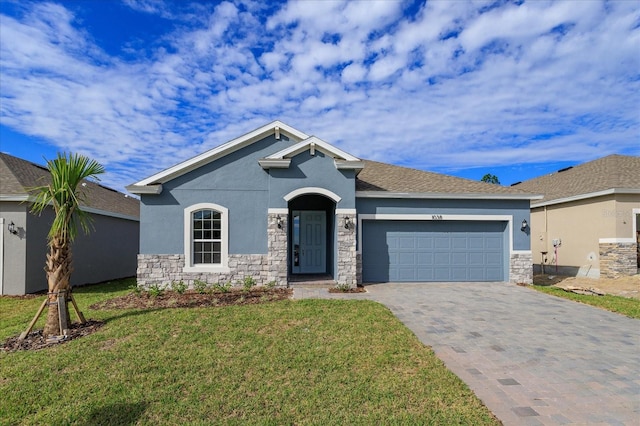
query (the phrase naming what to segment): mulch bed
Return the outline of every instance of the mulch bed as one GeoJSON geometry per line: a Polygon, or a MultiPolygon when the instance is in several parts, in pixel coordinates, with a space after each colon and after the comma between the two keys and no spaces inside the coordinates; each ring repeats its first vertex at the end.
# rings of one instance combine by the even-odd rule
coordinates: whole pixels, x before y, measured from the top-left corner
{"type": "Polygon", "coordinates": [[[248,305],[288,299],[292,296],[292,289],[268,289],[259,288],[246,291],[233,289],[228,292],[198,293],[191,290],[181,294],[171,291],[154,296],[147,292],[138,294],[132,293],[91,305],[90,309],[98,310],[103,309],[145,309],[168,308],[213,307],[236,305],[248,305]]]}
{"type": "MultiPolygon", "coordinates": [[[[292,289],[274,289],[259,288],[246,291],[234,289],[228,292],[205,293],[201,294],[191,290],[181,294],[176,292],[168,291],[156,296],[144,292],[139,294],[133,293],[111,299],[91,305],[90,309],[96,310],[109,309],[149,309],[174,308],[214,307],[257,304],[288,299],[292,296],[292,289]]],[[[76,323],[72,324],[67,337],[62,340],[47,341],[44,337],[42,329],[31,332],[23,341],[18,341],[18,336],[8,338],[0,348],[0,351],[11,352],[22,350],[37,350],[62,344],[71,340],[88,335],[96,331],[106,323],[102,321],[89,320],[84,324],[76,323]]]]}
{"type": "Polygon", "coordinates": [[[340,289],[335,287],[329,288],[329,293],[365,293],[367,292],[364,286],[357,286],[356,288],[352,288],[345,290],[340,289]]]}
{"type": "Polygon", "coordinates": [[[20,341],[18,339],[19,336],[9,337],[0,348],[0,350],[7,352],[12,352],[22,350],[37,350],[59,345],[80,337],[88,335],[96,331],[105,324],[103,321],[91,320],[87,320],[85,324],[75,323],[70,325],[69,333],[65,339],[48,341],[44,336],[42,329],[34,331],[27,335],[24,340],[20,341]]]}

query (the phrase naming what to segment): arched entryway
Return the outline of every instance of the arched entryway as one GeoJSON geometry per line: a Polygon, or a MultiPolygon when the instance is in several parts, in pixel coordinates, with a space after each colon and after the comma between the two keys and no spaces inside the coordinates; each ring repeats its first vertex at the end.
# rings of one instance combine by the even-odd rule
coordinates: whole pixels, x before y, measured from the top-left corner
{"type": "Polygon", "coordinates": [[[336,260],[335,255],[336,238],[335,233],[335,216],[336,202],[325,195],[314,193],[305,193],[289,200],[288,205],[289,216],[288,225],[288,245],[289,275],[294,277],[305,275],[334,277],[336,260]]]}

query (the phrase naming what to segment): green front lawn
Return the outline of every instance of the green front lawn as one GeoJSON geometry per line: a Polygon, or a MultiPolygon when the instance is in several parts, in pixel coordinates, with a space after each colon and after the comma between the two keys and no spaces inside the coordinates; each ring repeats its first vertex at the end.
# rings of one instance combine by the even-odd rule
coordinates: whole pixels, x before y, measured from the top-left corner
{"type": "Polygon", "coordinates": [[[580,302],[621,314],[633,318],[640,318],[640,300],[618,296],[610,295],[599,296],[595,295],[583,295],[565,291],[559,288],[548,286],[534,285],[531,287],[538,291],[560,297],[580,302]]]}
{"type": "MultiPolygon", "coordinates": [[[[53,348],[28,352],[0,353],[0,424],[355,424],[499,424],[469,389],[438,360],[430,349],[426,347],[383,306],[370,301],[305,300],[276,302],[259,305],[212,308],[92,311],[87,307],[93,303],[126,293],[132,282],[124,280],[111,284],[74,289],[75,296],[87,318],[106,320],[106,325],[96,333],[53,348]]],[[[23,331],[43,299],[14,299],[0,297],[0,340],[23,331]]]]}

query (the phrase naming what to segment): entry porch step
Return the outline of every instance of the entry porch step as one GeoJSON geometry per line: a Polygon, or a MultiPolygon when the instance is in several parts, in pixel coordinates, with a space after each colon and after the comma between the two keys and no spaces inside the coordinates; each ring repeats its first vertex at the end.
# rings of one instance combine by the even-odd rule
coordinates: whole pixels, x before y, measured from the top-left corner
{"type": "Polygon", "coordinates": [[[330,288],[335,287],[337,283],[330,275],[326,274],[320,275],[291,275],[288,279],[289,287],[294,288],[330,288]]]}

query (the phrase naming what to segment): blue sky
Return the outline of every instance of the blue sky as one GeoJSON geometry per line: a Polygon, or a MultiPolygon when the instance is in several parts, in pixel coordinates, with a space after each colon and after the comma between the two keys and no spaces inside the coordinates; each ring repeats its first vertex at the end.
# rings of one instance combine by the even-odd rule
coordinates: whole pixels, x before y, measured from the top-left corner
{"type": "Polygon", "coordinates": [[[97,159],[108,168],[103,183],[118,189],[277,119],[363,158],[477,179],[488,173],[496,174],[505,185],[614,153],[640,155],[640,1],[385,1],[199,2],[148,0],[41,2],[1,0],[0,5],[0,150],[39,163],[61,151],[79,152],[97,159]]]}

